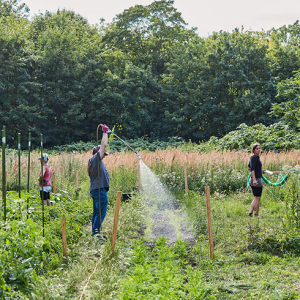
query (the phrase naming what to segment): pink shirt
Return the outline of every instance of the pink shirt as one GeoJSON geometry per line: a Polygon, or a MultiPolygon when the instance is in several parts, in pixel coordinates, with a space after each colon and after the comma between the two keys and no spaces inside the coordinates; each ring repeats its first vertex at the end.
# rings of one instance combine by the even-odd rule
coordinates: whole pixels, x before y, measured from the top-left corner
{"type": "MultiPolygon", "coordinates": [[[[46,182],[46,184],[44,185],[43,186],[47,186],[51,186],[52,178],[52,171],[50,166],[46,165],[45,168],[46,166],[46,171],[43,177],[43,180],[47,181],[46,182]]],[[[41,187],[42,185],[41,184],[39,181],[39,187],[41,187]]],[[[41,171],[40,174],[41,176],[41,171]]]]}

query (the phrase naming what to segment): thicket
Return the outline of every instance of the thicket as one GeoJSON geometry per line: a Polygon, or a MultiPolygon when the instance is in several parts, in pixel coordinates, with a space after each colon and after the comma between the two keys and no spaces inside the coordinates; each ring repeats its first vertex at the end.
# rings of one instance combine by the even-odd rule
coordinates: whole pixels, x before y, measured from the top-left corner
{"type": "MultiPolygon", "coordinates": [[[[7,142],[10,147],[17,147],[17,133],[21,132],[23,137],[31,130],[34,144],[38,144],[43,133],[45,147],[51,147],[94,140],[96,127],[100,123],[105,123],[111,127],[116,126],[116,133],[127,139],[145,138],[168,141],[168,137],[176,136],[194,142],[207,141],[212,136],[221,137],[244,123],[248,126],[259,124],[269,126],[281,119],[294,130],[298,130],[298,81],[292,75],[300,68],[299,49],[299,22],[268,31],[253,32],[236,29],[230,33],[221,31],[206,38],[199,37],[195,28],[189,30],[181,15],[173,6],[173,0],[155,1],[149,5],[136,5],[119,14],[111,24],[102,22],[92,27],[85,18],[70,11],[59,10],[55,13],[40,14],[31,20],[27,17],[28,8],[14,0],[1,0],[0,5],[0,127],[7,125],[7,142]]],[[[21,143],[24,147],[28,141],[22,137],[21,143]]]]}
{"type": "MultiPolygon", "coordinates": [[[[38,278],[55,274],[60,266],[68,261],[62,257],[61,222],[61,218],[66,218],[66,229],[68,233],[67,238],[69,258],[76,259],[76,250],[73,254],[74,246],[78,241],[82,234],[84,225],[90,220],[90,203],[88,199],[72,200],[66,192],[51,195],[52,207],[45,207],[45,227],[44,231],[45,237],[43,237],[42,216],[42,206],[38,191],[32,191],[28,193],[22,191],[22,198],[20,199],[18,193],[12,191],[7,193],[7,222],[1,221],[0,241],[1,245],[0,252],[0,299],[21,299],[29,297],[33,284],[38,278]],[[29,204],[29,208],[27,211],[27,204],[29,204]]],[[[3,210],[1,210],[1,220],[3,220],[3,210]]]]}

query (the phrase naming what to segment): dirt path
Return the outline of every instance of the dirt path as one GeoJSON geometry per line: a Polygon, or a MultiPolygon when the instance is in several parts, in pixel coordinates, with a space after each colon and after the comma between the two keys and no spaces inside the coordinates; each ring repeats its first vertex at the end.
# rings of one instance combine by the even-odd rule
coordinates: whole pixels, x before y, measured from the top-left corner
{"type": "Polygon", "coordinates": [[[150,237],[152,240],[157,238],[162,235],[169,240],[169,244],[173,244],[178,238],[182,238],[186,242],[191,242],[194,238],[191,229],[187,224],[185,220],[184,214],[182,214],[180,210],[165,210],[161,211],[156,211],[152,213],[153,224],[151,229],[152,231],[150,237]]]}

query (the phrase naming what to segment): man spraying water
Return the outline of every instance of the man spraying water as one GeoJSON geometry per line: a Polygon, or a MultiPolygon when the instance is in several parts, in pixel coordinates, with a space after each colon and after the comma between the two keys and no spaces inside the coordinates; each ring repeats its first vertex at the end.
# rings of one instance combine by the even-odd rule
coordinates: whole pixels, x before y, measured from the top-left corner
{"type": "Polygon", "coordinates": [[[110,185],[110,180],[109,175],[104,165],[103,160],[107,154],[105,151],[108,143],[108,133],[109,129],[106,125],[102,125],[103,137],[102,135],[101,146],[94,147],[92,151],[93,157],[88,161],[88,165],[87,169],[90,179],[90,195],[93,199],[93,205],[92,228],[92,236],[96,236],[101,239],[105,238],[100,234],[101,225],[103,222],[107,212],[108,202],[108,192],[110,185]]]}

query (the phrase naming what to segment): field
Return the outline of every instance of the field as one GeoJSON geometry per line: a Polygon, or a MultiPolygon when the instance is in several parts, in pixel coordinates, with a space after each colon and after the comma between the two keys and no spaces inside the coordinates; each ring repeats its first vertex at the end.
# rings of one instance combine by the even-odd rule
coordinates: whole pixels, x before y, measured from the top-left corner
{"type": "MultiPolygon", "coordinates": [[[[104,160],[111,178],[110,203],[108,214],[102,228],[109,238],[107,242],[102,244],[90,236],[90,224],[91,205],[86,165],[90,153],[51,154],[49,163],[56,175],[57,194],[52,194],[53,207],[45,208],[46,223],[44,239],[41,235],[41,207],[37,194],[37,181],[40,165],[37,159],[39,154],[34,152],[31,156],[31,169],[30,192],[22,191],[21,200],[16,192],[8,191],[8,220],[6,230],[1,230],[1,277],[2,299],[38,299],[296,299],[300,298],[299,271],[300,238],[298,172],[292,173],[283,187],[266,186],[263,193],[259,218],[247,218],[252,196],[246,188],[248,172],[247,167],[250,154],[246,152],[230,152],[190,153],[179,150],[165,150],[153,152],[140,152],[142,160],[166,185],[176,198],[180,211],[191,225],[195,236],[193,241],[184,244],[182,238],[171,244],[162,236],[153,242],[145,234],[151,211],[137,191],[138,183],[138,159],[134,153],[112,153],[104,160]],[[111,257],[110,240],[114,215],[114,207],[117,191],[134,193],[130,201],[121,203],[115,256],[111,257]],[[214,245],[214,260],[209,259],[206,207],[204,186],[210,186],[214,245]],[[61,217],[66,217],[69,253],[67,261],[62,256],[60,221],[61,217]],[[189,193],[185,195],[183,163],[187,165],[189,193]],[[75,189],[76,169],[79,170],[79,189],[75,189]],[[31,209],[28,219],[26,210],[27,200],[31,209]]],[[[300,153],[294,151],[285,153],[264,153],[261,158],[264,168],[270,170],[289,170],[295,167],[300,159],[300,153]]],[[[17,187],[18,162],[16,153],[12,152],[7,155],[7,186],[12,190],[17,187]]],[[[21,166],[22,184],[26,188],[27,157],[23,153],[21,166]]],[[[274,182],[278,179],[274,175],[268,178],[274,182]]]]}

